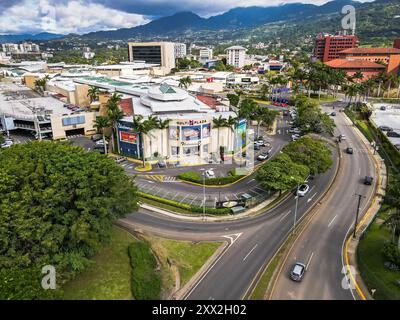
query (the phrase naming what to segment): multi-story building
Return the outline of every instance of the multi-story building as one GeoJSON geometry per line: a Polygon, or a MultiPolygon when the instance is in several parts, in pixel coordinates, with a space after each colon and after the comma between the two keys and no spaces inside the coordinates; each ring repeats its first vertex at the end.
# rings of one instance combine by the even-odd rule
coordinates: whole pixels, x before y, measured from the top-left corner
{"type": "Polygon", "coordinates": [[[355,60],[362,60],[377,63],[381,63],[387,66],[386,73],[399,74],[400,68],[400,49],[395,47],[393,48],[358,48],[348,49],[340,52],[339,57],[340,59],[355,60]]]}
{"type": "Polygon", "coordinates": [[[358,37],[354,35],[347,35],[339,34],[335,35],[323,34],[319,34],[315,41],[314,56],[318,59],[323,62],[327,62],[339,58],[339,53],[346,49],[357,48],[358,44],[358,37]]]}
{"type": "Polygon", "coordinates": [[[6,53],[17,53],[19,52],[19,48],[18,44],[10,43],[5,43],[3,44],[2,45],[2,51],[6,53]]]}
{"type": "Polygon", "coordinates": [[[19,45],[19,53],[38,53],[40,52],[40,48],[39,45],[36,44],[31,42],[24,42],[19,45]]]}
{"type": "Polygon", "coordinates": [[[213,49],[209,48],[201,48],[199,52],[199,62],[203,64],[204,64],[208,61],[213,59],[213,49]]]}
{"type": "Polygon", "coordinates": [[[164,75],[170,73],[175,67],[175,50],[174,43],[170,42],[146,42],[142,43],[130,42],[128,43],[129,57],[129,62],[138,61],[144,61],[149,64],[155,64],[160,65],[160,75],[164,75]]]}
{"type": "Polygon", "coordinates": [[[174,43],[174,48],[175,56],[176,60],[178,58],[184,58],[187,54],[187,48],[186,44],[182,43],[174,43]]]}
{"type": "Polygon", "coordinates": [[[238,46],[231,46],[225,50],[227,55],[227,64],[230,65],[234,66],[236,68],[243,68],[245,64],[246,49],[244,47],[238,46]]]}

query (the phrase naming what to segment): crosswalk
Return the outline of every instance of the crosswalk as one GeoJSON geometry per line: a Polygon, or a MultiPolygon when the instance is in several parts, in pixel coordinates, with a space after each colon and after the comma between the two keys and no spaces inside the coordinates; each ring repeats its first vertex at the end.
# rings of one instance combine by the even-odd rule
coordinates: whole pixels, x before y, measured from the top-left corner
{"type": "Polygon", "coordinates": [[[144,178],[145,179],[151,180],[159,182],[176,182],[177,180],[177,178],[173,176],[161,175],[141,175],[140,177],[144,178]]]}

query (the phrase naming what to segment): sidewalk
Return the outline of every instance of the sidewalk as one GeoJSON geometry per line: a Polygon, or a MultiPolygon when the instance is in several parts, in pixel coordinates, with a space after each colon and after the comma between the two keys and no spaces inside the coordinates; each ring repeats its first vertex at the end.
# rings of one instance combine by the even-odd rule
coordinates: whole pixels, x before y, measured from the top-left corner
{"type": "Polygon", "coordinates": [[[360,238],[367,229],[380,209],[382,200],[385,195],[385,193],[387,182],[387,170],[384,161],[376,151],[374,155],[374,149],[366,138],[354,124],[350,120],[346,115],[345,119],[353,128],[365,145],[369,154],[373,160],[375,168],[376,183],[375,188],[375,194],[371,201],[365,214],[359,223],[356,230],[356,236],[354,239],[351,231],[345,245],[344,251],[346,266],[351,280],[354,285],[358,295],[363,300],[371,300],[373,299],[358,270],[357,261],[357,249],[360,238]],[[353,266],[353,272],[351,272],[350,266],[353,266]]]}

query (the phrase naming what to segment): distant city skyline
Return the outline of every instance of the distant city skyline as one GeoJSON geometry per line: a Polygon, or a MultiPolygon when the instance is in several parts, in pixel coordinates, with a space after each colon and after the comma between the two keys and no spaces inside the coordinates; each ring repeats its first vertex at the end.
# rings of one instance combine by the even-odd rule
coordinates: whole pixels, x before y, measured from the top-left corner
{"type": "MultiPolygon", "coordinates": [[[[148,23],[152,20],[160,17],[170,15],[182,11],[191,11],[203,17],[208,17],[225,12],[233,8],[247,6],[273,6],[292,3],[308,3],[320,5],[330,1],[324,0],[249,0],[245,2],[238,0],[221,0],[217,1],[211,0],[92,0],[0,0],[0,29],[2,34],[36,33],[47,32],[66,34],[75,33],[81,34],[101,30],[109,30],[121,28],[128,28],[148,23]]],[[[362,0],[358,2],[373,1],[371,0],[362,0]]]]}

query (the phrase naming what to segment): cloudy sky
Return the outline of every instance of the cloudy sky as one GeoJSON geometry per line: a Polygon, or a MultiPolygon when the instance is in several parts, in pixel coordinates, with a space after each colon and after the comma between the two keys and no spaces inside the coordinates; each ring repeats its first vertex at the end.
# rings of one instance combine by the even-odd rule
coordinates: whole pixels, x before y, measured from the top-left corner
{"type": "Polygon", "coordinates": [[[263,6],[270,6],[285,3],[301,2],[319,4],[327,2],[327,0],[209,0],[0,0],[0,34],[37,33],[42,31],[66,34],[71,33],[86,33],[91,31],[106,30],[135,26],[144,24],[158,17],[172,14],[181,11],[192,11],[204,17],[221,13],[235,7],[256,5],[263,6]]]}

